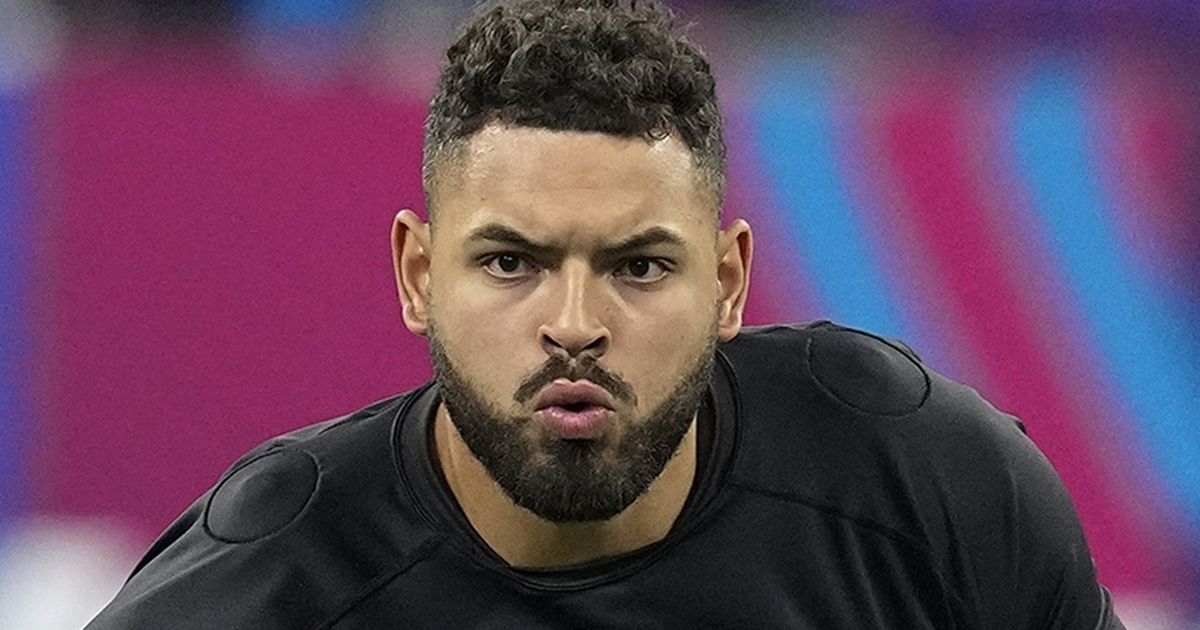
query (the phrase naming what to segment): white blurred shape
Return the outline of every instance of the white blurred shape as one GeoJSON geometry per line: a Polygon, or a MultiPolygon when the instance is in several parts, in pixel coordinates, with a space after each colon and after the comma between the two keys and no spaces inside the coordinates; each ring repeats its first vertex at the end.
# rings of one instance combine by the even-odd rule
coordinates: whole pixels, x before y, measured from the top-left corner
{"type": "Polygon", "coordinates": [[[399,93],[427,100],[432,93],[445,56],[445,48],[453,42],[458,25],[469,16],[471,2],[439,2],[431,0],[415,0],[408,2],[390,2],[376,3],[364,22],[360,41],[372,63],[369,70],[380,86],[394,90],[399,93]]]}
{"type": "Polygon", "coordinates": [[[28,630],[79,630],[107,604],[121,587],[141,553],[125,531],[105,521],[73,521],[39,518],[10,524],[8,536],[0,544],[0,628],[28,630]]]}
{"type": "Polygon", "coordinates": [[[18,86],[30,81],[48,69],[58,58],[61,27],[61,20],[52,3],[38,0],[0,0],[0,88],[18,86]]]}
{"type": "Polygon", "coordinates": [[[1115,611],[1127,630],[1200,630],[1200,620],[1190,615],[1184,606],[1164,596],[1153,593],[1137,593],[1122,592],[1114,594],[1115,611]]]}

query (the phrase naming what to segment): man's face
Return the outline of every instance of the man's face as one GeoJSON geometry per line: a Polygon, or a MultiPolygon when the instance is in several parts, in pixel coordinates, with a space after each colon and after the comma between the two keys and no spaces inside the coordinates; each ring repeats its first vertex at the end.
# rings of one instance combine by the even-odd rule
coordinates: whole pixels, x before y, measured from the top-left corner
{"type": "Polygon", "coordinates": [[[697,179],[688,149],[675,137],[653,143],[598,134],[489,126],[472,138],[464,159],[452,165],[436,192],[437,214],[429,261],[428,314],[431,351],[448,413],[469,449],[517,504],[552,522],[608,519],[625,509],[657,478],[690,426],[707,384],[720,318],[716,215],[697,179]]]}

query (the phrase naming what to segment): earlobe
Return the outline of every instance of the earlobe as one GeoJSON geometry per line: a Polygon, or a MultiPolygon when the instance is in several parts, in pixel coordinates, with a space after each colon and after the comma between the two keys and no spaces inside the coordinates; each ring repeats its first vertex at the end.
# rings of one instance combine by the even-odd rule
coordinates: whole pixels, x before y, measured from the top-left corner
{"type": "Polygon", "coordinates": [[[404,210],[396,215],[392,228],[391,241],[398,293],[406,327],[415,334],[425,336],[428,330],[428,298],[431,255],[429,226],[410,210],[404,210]]]}
{"type": "Polygon", "coordinates": [[[749,287],[749,281],[753,252],[753,239],[750,227],[744,220],[738,219],[720,233],[718,240],[718,271],[719,297],[718,338],[722,341],[728,341],[737,335],[740,330],[749,287]]]}

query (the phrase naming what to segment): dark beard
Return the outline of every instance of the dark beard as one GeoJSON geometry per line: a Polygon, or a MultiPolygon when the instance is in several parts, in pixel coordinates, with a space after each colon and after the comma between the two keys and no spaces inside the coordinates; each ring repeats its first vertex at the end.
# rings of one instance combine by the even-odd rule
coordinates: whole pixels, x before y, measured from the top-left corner
{"type": "MultiPolygon", "coordinates": [[[[468,380],[454,368],[436,334],[430,331],[430,348],[443,403],[468,448],[513,502],[545,520],[558,523],[606,520],[622,512],[648,489],[677,451],[707,391],[714,362],[716,340],[713,334],[673,391],[642,422],[626,427],[611,457],[603,454],[601,445],[590,440],[566,440],[545,436],[534,446],[525,433],[532,417],[509,417],[495,411],[468,380]]],[[[559,378],[587,379],[608,390],[616,399],[631,405],[636,400],[631,387],[620,378],[591,361],[572,362],[552,356],[538,371],[523,381],[514,398],[524,404],[544,386],[559,378]]]]}

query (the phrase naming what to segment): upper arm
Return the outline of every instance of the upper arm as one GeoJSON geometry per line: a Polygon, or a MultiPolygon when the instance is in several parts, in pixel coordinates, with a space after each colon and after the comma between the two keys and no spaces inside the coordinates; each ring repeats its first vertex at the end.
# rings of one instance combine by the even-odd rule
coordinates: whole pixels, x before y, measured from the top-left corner
{"type": "Polygon", "coordinates": [[[1023,431],[1016,419],[993,412],[982,445],[976,445],[976,453],[958,465],[977,467],[961,475],[961,541],[969,570],[969,580],[983,627],[999,630],[1093,630],[1122,628],[1112,611],[1111,596],[1098,582],[1095,567],[1077,511],[1064,484],[1050,462],[1023,431]]]}

